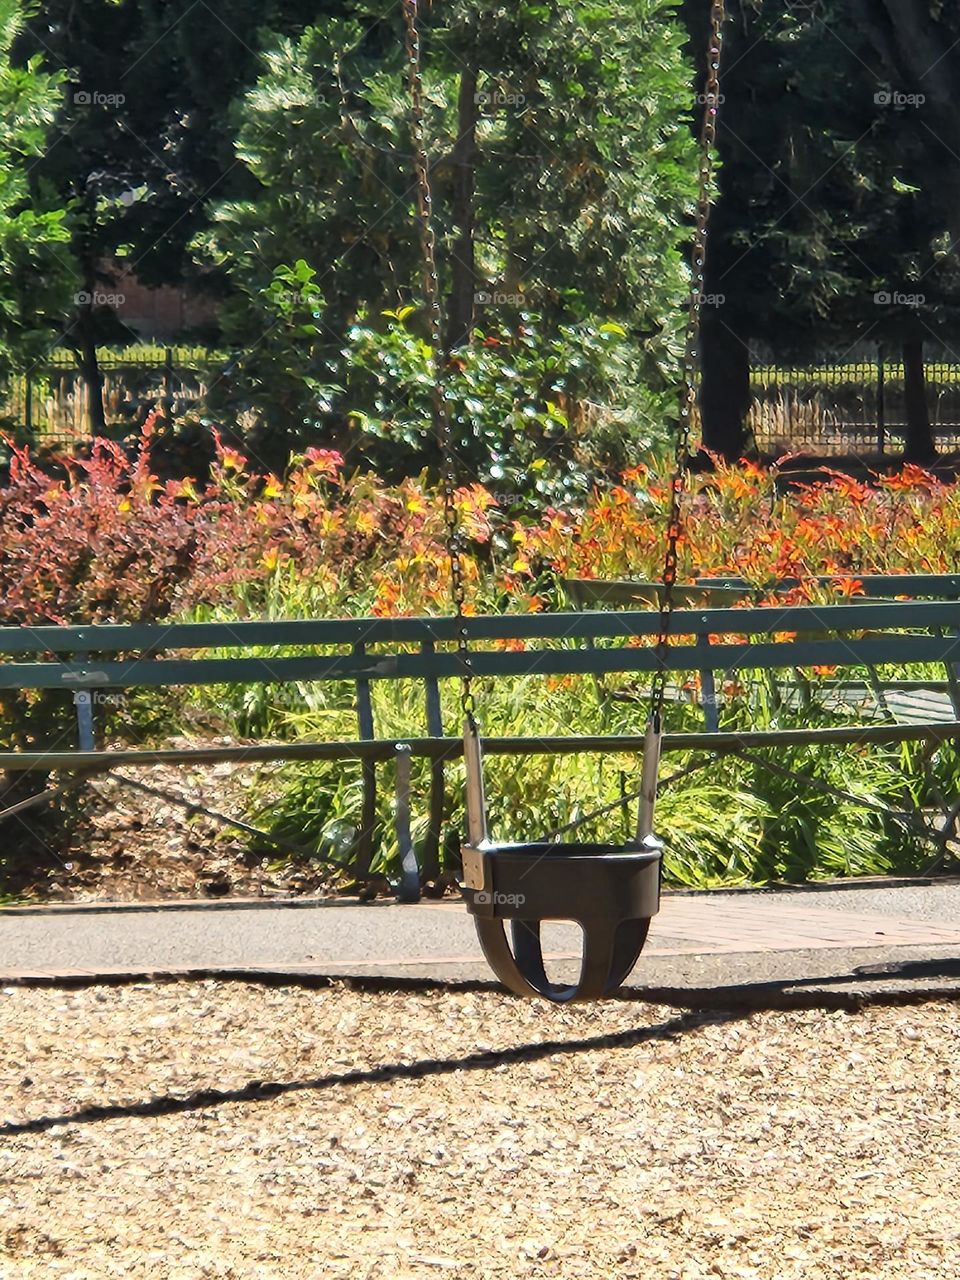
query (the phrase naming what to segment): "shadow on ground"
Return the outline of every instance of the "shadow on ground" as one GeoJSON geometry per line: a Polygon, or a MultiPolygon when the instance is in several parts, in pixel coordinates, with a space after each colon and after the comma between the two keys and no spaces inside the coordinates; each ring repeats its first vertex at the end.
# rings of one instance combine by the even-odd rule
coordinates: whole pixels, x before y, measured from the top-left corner
{"type": "Polygon", "coordinates": [[[727,1019],[714,1014],[686,1013],[659,1024],[606,1035],[570,1040],[550,1040],[452,1058],[422,1059],[412,1063],[390,1063],[375,1067],[301,1080],[270,1082],[254,1080],[234,1089],[201,1089],[186,1095],[161,1095],[137,1102],[103,1104],[23,1121],[0,1124],[0,1138],[41,1132],[66,1124],[89,1124],[118,1118],[155,1117],[192,1112],[229,1103],[265,1102],[288,1094],[406,1079],[416,1080],[463,1071],[486,1071],[505,1065],[532,1062],[555,1055],[628,1048],[650,1041],[672,1040],[709,1022],[737,1020],[744,1015],[732,1012],[727,1019]]]}

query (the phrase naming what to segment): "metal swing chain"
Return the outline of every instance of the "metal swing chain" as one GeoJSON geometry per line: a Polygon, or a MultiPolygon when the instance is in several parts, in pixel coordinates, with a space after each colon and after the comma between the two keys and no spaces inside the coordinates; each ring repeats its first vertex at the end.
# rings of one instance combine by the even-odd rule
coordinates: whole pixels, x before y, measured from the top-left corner
{"type": "Polygon", "coordinates": [[[713,158],[720,98],[720,71],[725,15],[725,0],[711,0],[711,7],[706,76],[703,98],[705,106],[699,140],[699,179],[695,228],[692,245],[691,282],[682,370],[680,422],[676,438],[674,468],[672,476],[660,605],[660,624],[656,648],[657,666],[651,692],[651,723],[655,733],[661,732],[668,674],[667,662],[678,567],[678,548],[683,526],[683,505],[690,455],[690,430],[697,399],[696,379],[699,356],[700,317],[705,275],[706,246],[712,202],[713,158]]]}
{"type": "Polygon", "coordinates": [[[456,470],[452,432],[446,393],[446,375],[447,354],[444,350],[439,282],[436,261],[436,237],[433,225],[432,192],[424,131],[422,60],[418,23],[417,0],[402,0],[406,41],[407,73],[410,101],[410,121],[417,196],[417,210],[423,265],[423,286],[429,329],[432,371],[432,408],[434,428],[441,453],[441,486],[451,580],[451,593],[458,623],[458,654],[461,665],[462,690],[461,703],[465,717],[472,723],[476,713],[476,701],[472,686],[472,663],[465,625],[465,589],[461,534],[456,507],[456,470]]]}

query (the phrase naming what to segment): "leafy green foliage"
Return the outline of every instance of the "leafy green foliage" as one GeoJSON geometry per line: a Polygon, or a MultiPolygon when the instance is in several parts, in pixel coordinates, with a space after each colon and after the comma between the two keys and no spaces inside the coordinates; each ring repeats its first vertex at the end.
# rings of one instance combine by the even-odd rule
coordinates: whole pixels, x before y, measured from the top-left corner
{"type": "MultiPolygon", "coordinates": [[[[677,352],[676,323],[685,283],[680,248],[695,166],[680,104],[690,91],[671,0],[495,6],[484,1],[465,5],[438,3],[424,15],[427,121],[442,288],[449,296],[468,235],[473,333],[500,342],[504,331],[516,335],[509,354],[528,367],[535,332],[546,369],[564,352],[572,360],[565,382],[583,381],[597,399],[638,400],[638,413],[664,418],[665,408],[656,398],[671,383],[677,352]],[[603,343],[603,322],[621,325],[631,353],[606,364],[586,348],[603,343]],[[457,188],[457,148],[469,112],[469,197],[457,188]],[[462,102],[465,75],[477,91],[462,102]]],[[[255,187],[248,198],[221,203],[196,245],[202,261],[227,276],[234,294],[222,313],[227,337],[239,354],[233,376],[220,390],[213,407],[222,417],[253,412],[266,431],[288,445],[323,438],[350,449],[349,417],[366,424],[402,419],[420,395],[424,352],[402,347],[364,318],[403,310],[417,303],[420,266],[413,206],[412,171],[400,29],[328,16],[297,38],[280,40],[264,58],[263,75],[238,108],[238,155],[255,187]],[[374,346],[385,360],[375,404],[362,396],[330,411],[328,386],[360,387],[374,346]],[[285,272],[305,272],[326,303],[320,310],[294,286],[284,295],[277,285],[285,272]],[[360,367],[350,365],[359,341],[360,367]]],[[[544,402],[552,386],[528,385],[518,398],[544,402]]],[[[517,372],[507,363],[502,380],[517,387],[517,372]]],[[[563,410],[569,418],[585,412],[583,400],[563,410]]],[[[423,458],[416,448],[406,463],[414,471],[423,458]]],[[[401,433],[389,464],[400,465],[401,433]]],[[[501,434],[515,424],[501,414],[501,434]]]]}
{"type": "MultiPolygon", "coordinates": [[[[31,164],[30,182],[33,199],[66,211],[63,224],[69,234],[59,256],[77,281],[52,311],[53,323],[44,338],[49,346],[55,338],[72,351],[87,385],[92,428],[103,431],[102,382],[96,347],[136,341],[137,335],[121,319],[114,301],[120,264],[149,286],[191,284],[215,288],[218,282],[199,277],[186,246],[208,222],[209,204],[243,192],[243,176],[232,153],[233,133],[226,119],[231,102],[254,80],[261,25],[281,32],[306,21],[306,0],[234,0],[226,7],[177,0],[46,0],[33,8],[13,48],[14,65],[52,72],[62,91],[49,143],[31,164]]],[[[40,290],[44,271],[30,271],[30,288],[40,290]]],[[[45,323],[36,308],[33,327],[43,333],[45,323]]]]}
{"type": "Polygon", "coordinates": [[[690,73],[681,55],[683,36],[671,0],[610,1],[566,4],[525,0],[511,7],[480,0],[468,5],[445,4],[437,9],[436,57],[449,50],[455,64],[477,70],[481,115],[478,131],[477,234],[482,278],[508,288],[523,283],[544,315],[611,317],[659,338],[671,334],[683,280],[678,244],[684,209],[693,192],[695,163],[687,125],[690,73]]]}
{"type": "MultiPolygon", "coordinates": [[[[549,326],[540,316],[524,315],[515,328],[478,329],[470,342],[457,350],[446,371],[446,397],[461,477],[485,485],[508,507],[541,508],[544,501],[567,502],[585,499],[599,474],[618,474],[635,455],[659,439],[664,405],[651,393],[637,392],[626,404],[598,406],[596,400],[615,383],[623,385],[633,350],[621,325],[581,322],[549,326]]],[[[439,462],[431,424],[431,366],[429,345],[409,326],[411,308],[389,313],[387,329],[365,322],[352,327],[348,336],[345,410],[352,425],[350,454],[389,479],[439,462]]]]}
{"type": "MultiPolygon", "coordinates": [[[[413,277],[416,236],[405,205],[409,181],[400,104],[380,108],[386,73],[358,22],[329,19],[307,30],[299,40],[284,39],[265,55],[262,78],[239,105],[237,154],[255,187],[248,198],[219,204],[209,229],[196,240],[200,259],[230,280],[231,292],[221,315],[225,338],[239,352],[234,374],[211,398],[212,409],[229,416],[252,412],[280,447],[317,441],[331,414],[326,394],[317,395],[317,379],[325,384],[342,365],[340,353],[351,317],[365,304],[378,309],[395,301],[402,286],[413,277]]],[[[394,79],[400,74],[399,45],[391,57],[394,79]]],[[[256,451],[275,454],[259,432],[256,451]]]]}
{"type": "Polygon", "coordinates": [[[24,7],[18,0],[0,0],[0,378],[27,366],[49,346],[71,290],[72,276],[66,245],[65,211],[53,193],[45,188],[31,190],[29,172],[47,148],[60,94],[61,76],[43,71],[36,56],[20,67],[11,65],[11,51],[24,26],[24,7]]]}

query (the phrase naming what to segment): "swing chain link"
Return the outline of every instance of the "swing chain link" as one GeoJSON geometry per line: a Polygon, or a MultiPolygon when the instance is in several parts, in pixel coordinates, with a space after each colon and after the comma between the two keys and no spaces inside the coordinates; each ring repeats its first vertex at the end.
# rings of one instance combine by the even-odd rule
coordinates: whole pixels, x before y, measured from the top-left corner
{"type": "Polygon", "coordinates": [[[473,723],[476,710],[476,699],[472,687],[472,662],[465,624],[465,606],[466,594],[461,530],[456,505],[456,464],[445,377],[448,355],[444,348],[439,280],[436,262],[436,236],[433,223],[432,192],[424,129],[424,96],[417,0],[402,0],[410,107],[410,123],[414,164],[416,176],[417,208],[423,270],[423,285],[431,349],[432,381],[431,393],[433,424],[441,456],[441,488],[451,582],[451,593],[458,623],[458,654],[461,665],[462,690],[461,703],[464,715],[473,723]]]}
{"type": "Polygon", "coordinates": [[[682,509],[690,458],[690,432],[697,401],[696,385],[699,354],[700,320],[704,288],[707,239],[712,204],[713,160],[720,100],[720,71],[725,15],[725,0],[712,0],[705,86],[703,95],[704,109],[699,141],[698,189],[695,226],[692,244],[691,277],[681,381],[680,416],[670,488],[665,557],[661,581],[660,624],[656,648],[657,665],[651,692],[651,722],[657,732],[661,731],[668,673],[667,664],[682,528],[682,509]]]}

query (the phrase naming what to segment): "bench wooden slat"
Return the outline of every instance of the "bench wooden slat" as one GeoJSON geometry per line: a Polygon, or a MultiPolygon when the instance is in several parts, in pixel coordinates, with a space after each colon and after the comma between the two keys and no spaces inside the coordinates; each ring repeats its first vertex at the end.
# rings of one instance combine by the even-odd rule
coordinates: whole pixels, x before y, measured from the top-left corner
{"type": "Polygon", "coordinates": [[[899,723],[928,723],[938,721],[944,723],[956,721],[956,717],[951,699],[948,694],[928,694],[912,693],[884,690],[884,699],[887,709],[899,723]]]}
{"type": "MultiPolygon", "coordinates": [[[[586,610],[599,604],[611,604],[625,606],[643,603],[659,609],[663,592],[662,584],[627,580],[587,579],[564,579],[561,584],[572,604],[579,610],[586,610]]],[[[720,607],[733,605],[748,595],[750,589],[745,586],[677,585],[672,592],[676,607],[720,607]]]]}
{"type": "MultiPolygon", "coordinates": [[[[177,624],[101,625],[82,627],[0,627],[0,654],[97,652],[120,653],[219,648],[298,647],[451,643],[456,641],[460,626],[454,617],[177,624]]],[[[960,602],[894,602],[677,610],[673,616],[673,633],[678,636],[801,632],[847,632],[864,630],[960,628],[960,602]]],[[[660,623],[656,611],[599,611],[477,616],[466,618],[463,625],[470,640],[619,638],[656,635],[660,623]]]]}
{"type": "MultiPolygon", "coordinates": [[[[462,673],[457,653],[402,653],[360,660],[354,656],[289,658],[179,659],[88,663],[81,667],[65,663],[0,663],[0,688],[13,689],[166,687],[237,683],[273,683],[335,680],[452,678],[462,673]]],[[[826,667],[875,666],[885,664],[938,663],[960,660],[960,637],[893,635],[880,639],[851,640],[837,639],[746,644],[672,645],[665,664],[670,672],[683,672],[826,667]]],[[[601,649],[471,650],[472,666],[477,676],[543,676],[654,672],[660,663],[653,647],[622,646],[601,649]]]]}
{"type": "MultiPolygon", "coordinates": [[[[839,582],[859,582],[866,595],[887,600],[899,597],[908,597],[912,599],[933,598],[939,600],[960,599],[960,575],[950,574],[891,574],[881,575],[869,574],[859,575],[839,575],[819,576],[813,579],[823,586],[830,586],[839,582]]],[[[717,576],[713,577],[701,577],[697,581],[705,586],[738,587],[745,588],[747,584],[744,579],[733,576],[717,576]]],[[[800,579],[782,579],[771,585],[773,590],[787,591],[800,585],[800,579]]]]}

